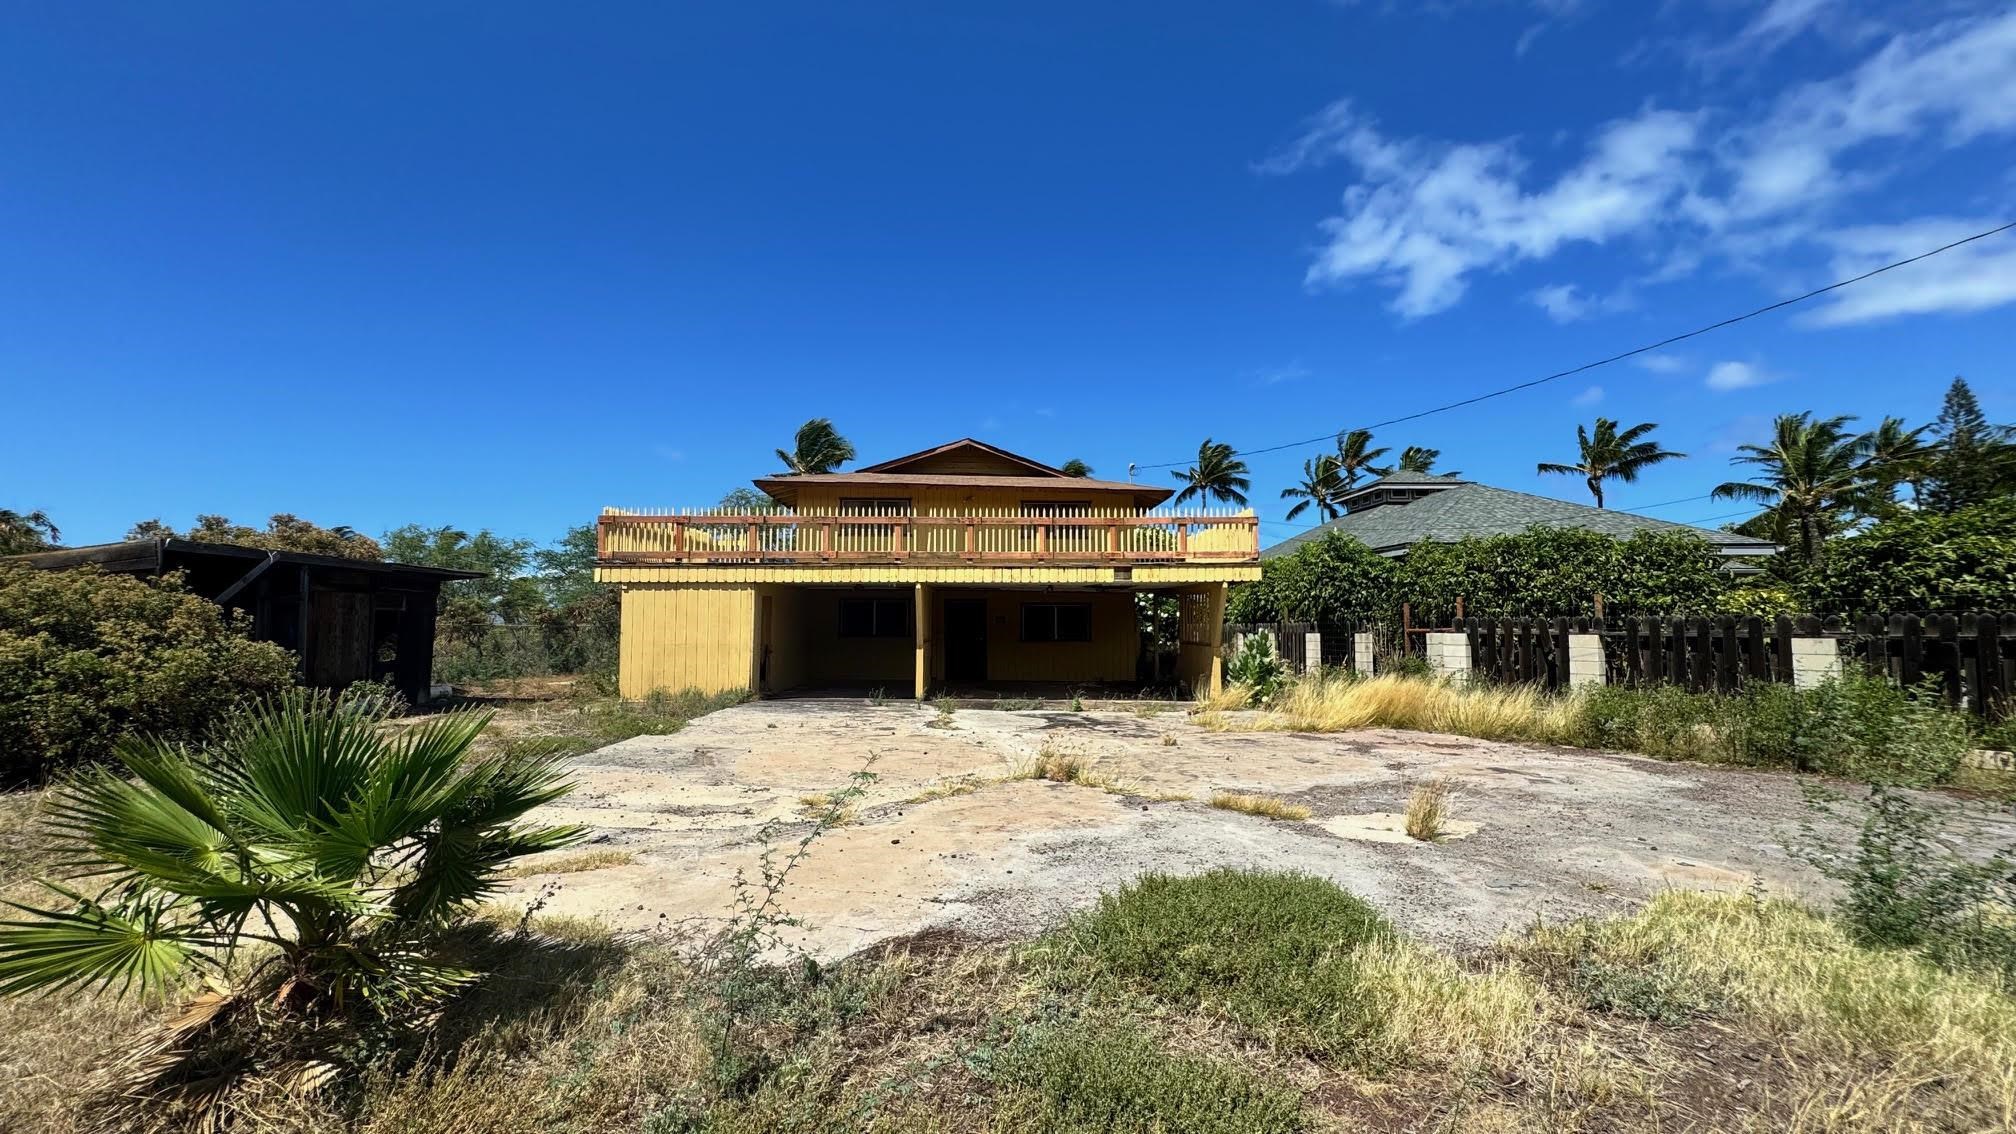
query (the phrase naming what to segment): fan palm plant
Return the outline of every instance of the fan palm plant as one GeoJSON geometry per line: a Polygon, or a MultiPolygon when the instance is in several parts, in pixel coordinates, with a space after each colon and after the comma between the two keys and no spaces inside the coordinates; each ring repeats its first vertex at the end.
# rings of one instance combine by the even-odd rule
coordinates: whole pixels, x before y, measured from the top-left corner
{"type": "Polygon", "coordinates": [[[1360,429],[1338,434],[1337,441],[1336,467],[1341,490],[1347,491],[1354,487],[1362,475],[1384,476],[1390,474],[1392,468],[1379,466],[1375,463],[1388,452],[1388,448],[1370,448],[1372,436],[1369,430],[1360,429]]]}
{"type": "Polygon", "coordinates": [[[1245,492],[1250,489],[1249,470],[1230,444],[1212,442],[1209,438],[1200,444],[1196,465],[1173,476],[1185,484],[1172,503],[1180,505],[1194,499],[1213,499],[1225,503],[1244,506],[1247,502],[1245,492]]]}
{"type": "Polygon", "coordinates": [[[1073,458],[1065,462],[1059,469],[1064,475],[1074,477],[1090,477],[1093,472],[1092,467],[1081,459],[1073,458]]]}
{"type": "Polygon", "coordinates": [[[792,450],[777,449],[775,454],[791,474],[812,474],[827,473],[856,458],[856,452],[851,443],[840,434],[828,418],[816,418],[806,421],[796,432],[792,450]]]}
{"type": "Polygon", "coordinates": [[[1604,507],[1603,482],[1609,478],[1632,483],[1643,469],[1668,460],[1685,458],[1685,454],[1666,450],[1644,437],[1658,427],[1653,423],[1641,423],[1619,433],[1617,421],[1598,416],[1592,430],[1578,425],[1577,432],[1580,454],[1580,464],[1539,463],[1536,469],[1541,474],[1582,475],[1598,509],[1604,507]]]}
{"type": "Polygon", "coordinates": [[[554,751],[517,749],[474,757],[470,748],[488,722],[488,714],[449,713],[389,736],[380,718],[312,693],[294,692],[245,711],[202,752],[153,739],[128,738],[115,750],[123,769],[91,768],[56,793],[50,819],[70,873],[66,881],[44,883],[62,902],[45,909],[7,902],[26,917],[0,922],[0,994],[85,987],[156,994],[177,992],[199,973],[212,987],[178,1023],[174,1049],[147,1061],[154,1090],[173,1084],[176,1061],[207,1061],[206,1080],[216,1076],[216,1038],[231,1032],[241,1014],[320,1027],[364,1016],[395,1023],[447,995],[474,976],[445,961],[443,930],[500,885],[499,867],[514,857],[569,845],[581,829],[520,822],[529,811],[569,791],[554,751]]]}
{"type": "Polygon", "coordinates": [[[1337,517],[1341,510],[1338,501],[1344,490],[1344,485],[1338,473],[1338,459],[1335,455],[1325,454],[1311,460],[1304,460],[1304,480],[1298,485],[1282,490],[1281,499],[1294,499],[1298,501],[1286,514],[1286,520],[1292,521],[1314,504],[1321,519],[1327,521],[1337,517]]]}
{"type": "Polygon", "coordinates": [[[1809,412],[1777,416],[1772,441],[1764,446],[1745,444],[1730,463],[1756,465],[1763,471],[1748,481],[1726,482],[1712,491],[1713,498],[1756,502],[1768,508],[1779,539],[1789,530],[1797,533],[1801,559],[1809,566],[1817,566],[1823,554],[1822,538],[1828,530],[1839,526],[1843,516],[1866,504],[1869,493],[1863,465],[1869,451],[1869,439],[1849,434],[1845,428],[1852,415],[1815,420],[1809,412]]]}

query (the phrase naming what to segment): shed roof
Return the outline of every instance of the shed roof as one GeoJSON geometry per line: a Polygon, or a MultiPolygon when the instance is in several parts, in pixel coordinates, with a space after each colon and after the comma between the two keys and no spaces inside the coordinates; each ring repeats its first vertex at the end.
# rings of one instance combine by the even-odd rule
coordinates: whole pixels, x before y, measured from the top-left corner
{"type": "Polygon", "coordinates": [[[1576,528],[1627,539],[1638,531],[1684,531],[1698,536],[1731,556],[1763,556],[1778,550],[1769,542],[1725,531],[1702,528],[1609,509],[1605,509],[1444,477],[1396,473],[1357,490],[1353,496],[1375,487],[1440,483],[1449,486],[1407,503],[1377,505],[1349,513],[1266,549],[1263,558],[1291,554],[1301,546],[1333,530],[1354,537],[1377,551],[1397,554],[1419,542],[1453,542],[1465,537],[1515,534],[1536,527],[1576,528]]]}
{"type": "Polygon", "coordinates": [[[172,558],[210,558],[255,561],[270,557],[283,564],[337,568],[381,574],[395,574],[443,581],[486,577],[487,573],[288,551],[278,551],[237,545],[174,539],[150,539],[93,545],[4,557],[0,561],[51,570],[93,565],[115,573],[162,571],[164,562],[172,558]]]}

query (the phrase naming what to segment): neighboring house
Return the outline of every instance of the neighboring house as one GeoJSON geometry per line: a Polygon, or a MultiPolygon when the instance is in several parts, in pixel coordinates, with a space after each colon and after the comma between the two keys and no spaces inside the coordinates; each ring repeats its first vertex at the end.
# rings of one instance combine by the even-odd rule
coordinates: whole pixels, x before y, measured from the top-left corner
{"type": "Polygon", "coordinates": [[[1294,553],[1301,546],[1332,531],[1351,536],[1383,555],[1399,558],[1420,542],[1454,542],[1465,537],[1515,534],[1536,527],[1583,529],[1625,539],[1640,531],[1681,531],[1694,534],[1715,547],[1732,573],[1747,574],[1761,570],[1761,560],[1779,550],[1775,544],[1724,531],[1696,527],[1488,486],[1455,476],[1397,472],[1354,489],[1340,500],[1347,514],[1266,549],[1266,558],[1294,553]]]}
{"type": "Polygon", "coordinates": [[[1227,583],[1259,578],[1257,520],[1251,512],[1156,512],[1172,489],[1065,475],[1056,468],[968,438],[850,472],[768,476],[753,482],[781,506],[768,513],[644,513],[607,508],[598,520],[598,581],[622,586],[621,693],[628,698],[681,689],[774,691],[831,686],[883,687],[893,694],[1027,683],[1125,683],[1137,680],[1141,650],[1134,594],[1152,591],[1181,596],[1177,679],[1194,689],[1216,688],[1221,679],[1220,630],[1227,583]]]}
{"type": "Polygon", "coordinates": [[[158,538],[5,557],[1,562],[54,570],[93,566],[108,573],[156,576],[179,571],[189,591],[250,615],[252,637],[280,645],[296,653],[299,680],[314,687],[340,689],[361,680],[390,681],[414,705],[429,699],[439,588],[447,581],[483,577],[480,573],[176,539],[158,538]]]}

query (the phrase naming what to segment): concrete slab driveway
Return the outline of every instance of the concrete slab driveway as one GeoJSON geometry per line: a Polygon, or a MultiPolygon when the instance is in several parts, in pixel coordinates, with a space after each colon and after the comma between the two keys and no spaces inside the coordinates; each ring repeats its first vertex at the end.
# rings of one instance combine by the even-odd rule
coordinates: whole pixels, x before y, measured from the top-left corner
{"type": "Polygon", "coordinates": [[[729,911],[737,871],[753,873],[767,824],[777,844],[795,842],[807,829],[802,798],[845,786],[850,773],[870,765],[877,778],[856,806],[857,820],[820,838],[785,893],[788,911],[808,921],[800,942],[827,958],[937,924],[988,934],[1030,933],[1145,871],[1191,873],[1222,866],[1299,870],[1328,877],[1376,903],[1407,930],[1450,945],[1485,943],[1509,926],[1623,909],[1662,887],[1745,887],[1757,878],[1774,891],[1806,895],[1821,881],[1782,846],[1806,813],[1791,776],[1415,733],[1373,731],[1327,735],[1204,732],[1179,713],[960,711],[944,729],[929,708],[776,700],[715,712],[673,736],[633,738],[577,758],[578,791],[542,816],[594,827],[594,846],[631,852],[631,863],[518,881],[521,896],[555,884],[545,911],[595,916],[623,929],[646,930],[729,911]],[[1478,825],[1473,834],[1434,845],[1386,836],[1376,815],[1401,811],[1413,783],[1437,775],[1459,780],[1455,817],[1478,825]],[[1285,797],[1313,809],[1310,821],[1273,821],[1208,806],[1218,790],[1285,797]],[[1118,790],[1014,777],[1046,750],[1085,759],[1118,790]]]}

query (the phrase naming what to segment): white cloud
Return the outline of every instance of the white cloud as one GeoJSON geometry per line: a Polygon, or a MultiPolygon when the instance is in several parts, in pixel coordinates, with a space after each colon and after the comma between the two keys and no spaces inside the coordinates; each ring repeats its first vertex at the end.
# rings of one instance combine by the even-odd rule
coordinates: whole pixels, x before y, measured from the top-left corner
{"type": "Polygon", "coordinates": [[[1582,407],[1592,406],[1601,402],[1605,396],[1605,389],[1599,385],[1591,385],[1571,400],[1571,404],[1582,407]]]}
{"type": "Polygon", "coordinates": [[[1659,353],[1651,353],[1632,357],[1632,362],[1643,369],[1657,374],[1668,375],[1681,372],[1689,368],[1691,364],[1684,358],[1675,355],[1659,353]]]}
{"type": "Polygon", "coordinates": [[[1723,361],[1714,364],[1708,371],[1705,381],[1706,386],[1712,390],[1725,392],[1762,385],[1775,380],[1775,376],[1768,373],[1756,364],[1738,361],[1723,361]]]}
{"type": "MultiPolygon", "coordinates": [[[[1837,326],[1908,315],[1976,311],[2016,301],[2016,229],[1955,248],[1935,258],[1889,271],[1836,293],[1825,305],[1802,316],[1800,323],[1811,326],[1837,326]]],[[[1855,227],[1834,232],[1823,238],[1835,251],[1831,269],[1846,278],[1996,226],[1991,221],[1935,218],[1905,224],[1855,227]]]]}
{"type": "MultiPolygon", "coordinates": [[[[1683,278],[1712,258],[1744,266],[1783,263],[1789,250],[1848,253],[1829,232],[1830,210],[1936,151],[2016,132],[2016,7],[1988,17],[1951,19],[1919,31],[1894,34],[1848,72],[1786,89],[1747,118],[1723,107],[1681,110],[1652,107],[1602,125],[1563,169],[1537,173],[1514,138],[1463,142],[1390,136],[1350,99],[1337,101],[1312,118],[1300,136],[1258,165],[1262,173],[1285,174],[1343,163],[1354,176],[1336,213],[1320,222],[1323,241],[1305,275],[1310,286],[1371,282],[1392,291],[1391,308],[1407,319],[1432,315],[1460,302],[1475,275],[1548,259],[1569,246],[1629,243],[1648,265],[1645,283],[1683,278]]],[[[1771,0],[1735,40],[1771,45],[1830,19],[1827,0],[1771,0]]],[[[1919,288],[1924,304],[1945,297],[1948,307],[1899,305],[1897,311],[1967,308],[2002,302],[2004,263],[1976,260],[1974,279],[1943,290],[1919,288]]],[[[1551,284],[1529,297],[1560,322],[1588,316],[1592,299],[1573,284],[1551,284]]]]}
{"type": "Polygon", "coordinates": [[[1543,310],[1557,323],[1566,324],[1597,315],[1632,309],[1636,301],[1628,291],[1606,296],[1598,296],[1585,293],[1574,285],[1557,284],[1542,287],[1530,293],[1528,299],[1543,310]]]}
{"type": "Polygon", "coordinates": [[[1306,275],[1311,284],[1337,283],[1368,275],[1398,289],[1393,309],[1410,318],[1442,311],[1462,299],[1470,273],[1548,257],[1570,243],[1600,243],[1629,233],[1654,220],[1685,189],[1685,155],[1698,146],[1698,119],[1693,115],[1653,109],[1606,125],[1581,162],[1548,184],[1529,190],[1521,184],[1525,166],[1509,142],[1453,145],[1390,141],[1346,102],[1327,107],[1299,140],[1262,166],[1271,173],[1310,168],[1340,157],[1352,162],[1364,178],[1344,195],[1344,213],[1321,222],[1329,240],[1306,275]]]}
{"type": "Polygon", "coordinates": [[[1245,377],[1255,385],[1269,386],[1298,381],[1310,376],[1312,372],[1298,358],[1283,365],[1259,369],[1249,372],[1245,377]]]}

